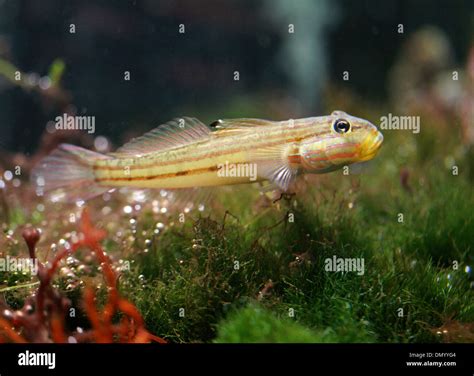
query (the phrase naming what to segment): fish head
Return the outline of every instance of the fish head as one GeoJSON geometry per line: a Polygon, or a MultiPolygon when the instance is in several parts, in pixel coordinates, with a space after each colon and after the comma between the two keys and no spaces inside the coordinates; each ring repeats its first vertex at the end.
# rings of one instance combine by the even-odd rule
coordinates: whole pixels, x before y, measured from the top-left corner
{"type": "Polygon", "coordinates": [[[376,127],[367,120],[355,117],[341,111],[334,111],[331,115],[326,117],[315,126],[315,135],[307,138],[300,143],[300,150],[301,162],[303,169],[309,172],[320,173],[328,172],[353,163],[367,161],[373,158],[379,150],[383,141],[383,135],[376,127]]]}

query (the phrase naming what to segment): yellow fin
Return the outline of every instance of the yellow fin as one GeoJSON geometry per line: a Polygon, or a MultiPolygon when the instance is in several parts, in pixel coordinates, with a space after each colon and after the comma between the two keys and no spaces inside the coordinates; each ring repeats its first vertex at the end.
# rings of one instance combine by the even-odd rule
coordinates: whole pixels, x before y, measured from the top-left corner
{"type": "Polygon", "coordinates": [[[212,123],[211,127],[217,130],[213,132],[213,136],[220,137],[241,134],[239,133],[245,132],[249,132],[255,127],[267,126],[276,124],[276,122],[262,119],[246,118],[242,118],[238,119],[220,119],[212,123]]]}
{"type": "Polygon", "coordinates": [[[299,170],[289,163],[288,155],[293,149],[295,145],[283,144],[275,146],[253,150],[249,154],[251,160],[257,162],[257,173],[259,177],[263,177],[271,182],[273,186],[277,186],[284,191],[288,191],[289,187],[294,182],[299,170]]]}
{"type": "Polygon", "coordinates": [[[112,188],[101,186],[96,183],[93,169],[95,161],[112,158],[74,145],[66,144],[60,144],[53,152],[41,160],[35,167],[31,173],[30,178],[37,192],[45,193],[53,202],[60,201],[72,202],[80,200],[86,200],[102,194],[112,188]]]}
{"type": "Polygon", "coordinates": [[[210,128],[195,118],[183,117],[181,118],[176,118],[150,131],[142,136],[133,139],[118,149],[115,153],[111,153],[112,156],[137,156],[159,151],[172,149],[200,141],[208,139],[210,134],[210,128]]]}

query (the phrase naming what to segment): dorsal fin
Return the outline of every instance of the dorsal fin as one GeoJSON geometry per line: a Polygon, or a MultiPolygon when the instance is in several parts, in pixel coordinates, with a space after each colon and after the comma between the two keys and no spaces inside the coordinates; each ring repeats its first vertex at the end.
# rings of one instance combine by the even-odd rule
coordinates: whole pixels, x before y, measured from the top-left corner
{"type": "Polygon", "coordinates": [[[276,124],[276,122],[271,121],[262,119],[246,118],[239,119],[220,119],[212,123],[211,126],[217,130],[213,134],[214,136],[219,137],[232,135],[239,134],[245,132],[251,131],[253,127],[267,126],[276,124]]]}
{"type": "Polygon", "coordinates": [[[172,149],[209,138],[210,128],[195,118],[185,117],[181,118],[175,118],[168,122],[159,126],[140,137],[133,139],[121,147],[114,153],[110,153],[115,156],[126,155],[132,155],[134,156],[147,154],[153,152],[172,149]]]}

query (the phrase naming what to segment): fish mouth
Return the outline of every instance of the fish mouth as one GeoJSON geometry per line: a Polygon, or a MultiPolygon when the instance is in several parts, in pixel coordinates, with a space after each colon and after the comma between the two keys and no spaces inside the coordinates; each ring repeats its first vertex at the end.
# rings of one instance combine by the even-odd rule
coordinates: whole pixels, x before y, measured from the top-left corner
{"type": "Polygon", "coordinates": [[[383,142],[383,137],[382,133],[375,129],[374,129],[364,140],[360,147],[359,156],[359,161],[366,161],[372,159],[377,153],[381,146],[383,142]]]}

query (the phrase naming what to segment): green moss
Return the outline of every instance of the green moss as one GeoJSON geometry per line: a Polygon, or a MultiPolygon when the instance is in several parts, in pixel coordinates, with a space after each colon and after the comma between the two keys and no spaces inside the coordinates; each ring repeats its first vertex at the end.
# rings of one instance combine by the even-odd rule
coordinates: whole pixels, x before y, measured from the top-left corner
{"type": "Polygon", "coordinates": [[[228,318],[219,325],[218,332],[215,342],[218,343],[330,343],[343,341],[360,340],[364,340],[361,329],[355,332],[350,328],[344,330],[337,333],[329,327],[324,330],[316,331],[312,330],[297,323],[288,318],[279,318],[270,312],[257,305],[251,305],[236,312],[231,313],[228,318]]]}
{"type": "Polygon", "coordinates": [[[125,289],[141,310],[151,330],[173,341],[208,341],[233,342],[299,341],[358,342],[376,341],[395,342],[437,341],[430,329],[441,325],[448,317],[467,322],[474,320],[470,276],[464,272],[464,266],[471,262],[470,239],[472,220],[467,203],[473,198],[466,186],[439,182],[435,173],[432,181],[425,190],[409,194],[399,187],[392,194],[396,199],[387,203],[382,193],[369,190],[359,194],[347,194],[347,183],[342,180],[331,201],[324,201],[314,192],[296,206],[288,205],[278,210],[274,207],[266,210],[263,216],[244,220],[226,215],[225,223],[220,216],[196,217],[181,228],[170,229],[154,240],[149,252],[136,258],[136,270],[127,277],[131,284],[125,289]],[[325,272],[324,260],[333,257],[359,257],[365,260],[364,275],[325,272]],[[272,287],[261,301],[259,307],[251,306],[235,312],[255,299],[270,280],[272,287]],[[269,322],[260,332],[256,329],[260,320],[269,322]],[[405,212],[404,223],[399,223],[396,216],[405,212]],[[459,263],[457,270],[453,270],[453,259],[459,263]],[[294,318],[288,319],[289,310],[294,311],[294,318]],[[294,215],[294,221],[289,220],[288,211],[294,215]],[[450,206],[443,205],[444,199],[449,199],[450,206]],[[180,318],[180,309],[184,309],[184,316],[180,318]]]}
{"type": "MultiPolygon", "coordinates": [[[[341,171],[306,182],[308,189],[291,200],[273,203],[268,199],[264,204],[256,186],[241,186],[219,189],[212,198],[217,211],[187,214],[185,224],[164,220],[167,228],[152,237],[156,218],[149,210],[137,217],[138,230],[133,235],[134,241],[125,249],[118,240],[106,241],[107,250],[115,259],[124,258],[132,262],[132,271],[123,273],[119,281],[121,291],[138,306],[150,331],[174,342],[425,342],[441,341],[434,329],[451,320],[467,323],[474,322],[474,256],[472,241],[474,237],[474,196],[469,155],[457,152],[458,139],[444,128],[433,125],[433,129],[416,135],[387,132],[382,150],[370,168],[359,175],[344,176],[341,171]],[[334,257],[363,258],[365,265],[364,274],[327,272],[324,267],[326,259],[334,257]],[[455,175],[444,165],[447,156],[456,156],[460,175],[455,175]],[[433,142],[446,137],[446,142],[433,142]],[[406,176],[399,178],[402,168],[406,176]]],[[[39,216],[35,211],[32,217],[14,220],[20,224],[27,221],[38,223],[48,211],[39,216]]],[[[9,245],[12,254],[22,251],[18,245],[9,245]]],[[[9,286],[19,283],[1,275],[9,286]]],[[[12,291],[9,296],[20,301],[19,292],[12,291]]]]}

